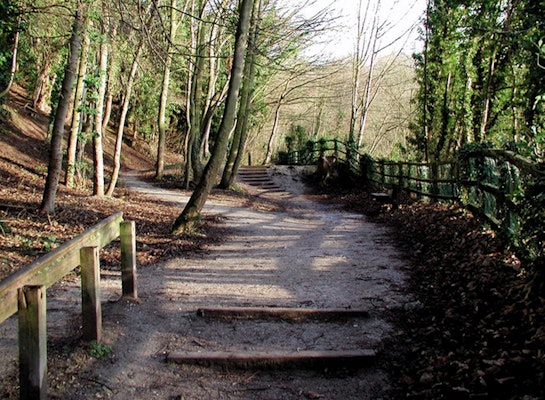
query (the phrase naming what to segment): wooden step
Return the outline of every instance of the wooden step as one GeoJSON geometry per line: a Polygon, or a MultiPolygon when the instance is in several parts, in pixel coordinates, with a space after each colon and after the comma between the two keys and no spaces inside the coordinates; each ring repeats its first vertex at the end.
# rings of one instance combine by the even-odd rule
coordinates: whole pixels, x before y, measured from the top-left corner
{"type": "Polygon", "coordinates": [[[201,308],[197,310],[197,315],[202,317],[229,320],[283,320],[300,321],[309,320],[336,321],[341,319],[360,318],[369,318],[369,311],[360,309],[327,309],[305,308],[257,307],[222,307],[218,308],[201,308]]]}
{"type": "Polygon", "coordinates": [[[242,180],[267,180],[271,181],[271,180],[270,176],[266,175],[260,176],[262,175],[239,175],[239,178],[242,180]]]}
{"type": "Polygon", "coordinates": [[[261,172],[255,171],[257,172],[240,172],[239,170],[239,175],[245,177],[259,177],[270,178],[270,175],[265,171],[261,172]]]}
{"type": "Polygon", "coordinates": [[[371,349],[360,349],[362,350],[316,351],[294,351],[290,352],[282,351],[245,351],[237,352],[222,351],[214,352],[173,352],[167,355],[167,361],[175,363],[211,366],[222,366],[242,368],[326,368],[341,367],[345,368],[364,367],[375,361],[377,355],[375,351],[371,349]]]}

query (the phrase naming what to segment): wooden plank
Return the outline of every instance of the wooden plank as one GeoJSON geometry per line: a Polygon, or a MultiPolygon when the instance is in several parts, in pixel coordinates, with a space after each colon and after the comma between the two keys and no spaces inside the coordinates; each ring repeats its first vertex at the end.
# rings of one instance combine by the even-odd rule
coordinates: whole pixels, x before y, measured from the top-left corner
{"type": "Polygon", "coordinates": [[[47,399],[47,362],[46,309],[46,290],[44,286],[26,286],[18,290],[19,347],[19,359],[20,399],[24,400],[47,399]]]}
{"type": "Polygon", "coordinates": [[[109,217],[80,235],[64,244],[8,277],[0,283],[0,323],[17,312],[17,289],[27,285],[43,285],[47,288],[58,281],[80,264],[79,248],[96,246],[100,249],[115,239],[119,236],[119,226],[122,220],[122,213],[120,212],[109,217]]]}
{"type": "Polygon", "coordinates": [[[316,320],[335,320],[351,318],[368,318],[370,313],[366,310],[356,309],[318,309],[262,307],[227,307],[225,308],[201,308],[197,310],[197,315],[202,317],[223,319],[227,320],[236,319],[254,320],[258,319],[263,320],[296,320],[298,321],[311,319],[316,320]]]}
{"type": "Polygon", "coordinates": [[[184,364],[192,364],[210,366],[225,366],[243,368],[259,367],[272,368],[307,367],[305,368],[340,367],[362,367],[368,365],[376,359],[376,352],[371,349],[362,349],[360,350],[324,351],[295,351],[291,352],[281,351],[215,352],[174,352],[167,355],[167,361],[170,362],[184,364]]]}
{"type": "Polygon", "coordinates": [[[137,300],[137,292],[136,257],[136,230],[134,221],[121,222],[120,231],[121,270],[122,282],[122,293],[123,297],[129,297],[137,300]]]}
{"type": "Polygon", "coordinates": [[[81,283],[82,305],[83,339],[89,341],[100,341],[102,334],[101,294],[100,285],[100,268],[99,251],[97,247],[87,247],[80,250],[81,256],[81,283]]]}

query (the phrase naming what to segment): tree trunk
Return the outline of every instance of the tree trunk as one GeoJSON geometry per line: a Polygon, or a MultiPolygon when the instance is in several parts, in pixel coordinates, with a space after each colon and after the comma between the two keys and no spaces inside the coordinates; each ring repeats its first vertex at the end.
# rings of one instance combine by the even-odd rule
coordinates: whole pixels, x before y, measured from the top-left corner
{"type": "Polygon", "coordinates": [[[373,41],[372,51],[368,68],[367,80],[365,86],[364,95],[362,100],[361,115],[361,121],[358,134],[357,146],[358,148],[362,147],[364,134],[369,113],[369,109],[371,104],[372,98],[371,88],[372,88],[374,76],[375,60],[377,55],[376,48],[377,42],[377,38],[375,34],[373,41]]]}
{"type": "MultiPolygon", "coordinates": [[[[19,40],[19,27],[18,27],[14,37],[14,41],[12,53],[12,60],[9,79],[6,87],[0,94],[0,98],[8,94],[12,87],[15,75],[17,68],[17,56],[19,40]]],[[[21,18],[20,16],[18,19],[18,25],[21,18]]]]}
{"type": "Polygon", "coordinates": [[[68,187],[73,187],[76,165],[76,157],[78,137],[80,130],[82,111],[80,110],[80,106],[83,102],[84,82],[87,71],[88,52],[90,44],[90,37],[86,32],[84,35],[78,71],[78,76],[74,98],[73,114],[70,133],[68,141],[67,156],[67,166],[65,174],[65,182],[68,187]]]}
{"type": "Polygon", "coordinates": [[[362,51],[365,23],[368,13],[370,2],[367,2],[366,10],[362,21],[362,0],[359,0],[358,6],[356,47],[352,64],[352,76],[351,111],[348,141],[355,144],[356,138],[356,132],[359,109],[358,107],[359,101],[359,91],[361,70],[364,63],[362,51]]]}
{"type": "Polygon", "coordinates": [[[497,52],[497,48],[495,46],[489,62],[486,83],[484,89],[484,100],[481,123],[480,124],[480,130],[479,141],[486,141],[488,123],[490,118],[492,98],[494,94],[492,89],[495,72],[497,52]]]}
{"type": "Polygon", "coordinates": [[[164,165],[166,142],[166,111],[168,100],[168,91],[170,80],[170,71],[172,59],[172,55],[170,53],[170,47],[169,45],[168,53],[164,68],[162,87],[159,104],[158,121],[158,134],[157,155],[155,179],[161,180],[163,178],[164,170],[164,165]]]}
{"type": "Polygon", "coordinates": [[[195,190],[183,211],[175,221],[172,232],[176,234],[192,228],[199,218],[200,214],[215,181],[223,162],[228,144],[229,135],[233,127],[235,121],[238,98],[242,77],[245,60],[245,55],[248,39],[249,25],[253,2],[253,0],[241,0],[239,7],[239,18],[235,42],[235,46],[233,64],[230,80],[228,94],[222,119],[211,157],[195,190]]]}
{"type": "MultiPolygon", "coordinates": [[[[107,42],[103,39],[100,46],[100,83],[98,89],[98,94],[96,104],[96,110],[94,118],[94,125],[95,131],[93,137],[94,174],[94,195],[99,196],[104,196],[104,172],[103,149],[103,135],[102,128],[104,107],[104,103],[106,92],[109,49],[107,42]]],[[[103,21],[102,34],[104,35],[107,33],[103,21]]]]}
{"type": "Polygon", "coordinates": [[[443,98],[441,113],[441,129],[439,133],[438,141],[436,147],[434,151],[434,157],[433,162],[438,162],[441,158],[442,152],[448,135],[449,123],[451,116],[451,110],[448,105],[449,101],[449,92],[450,90],[452,73],[449,72],[446,79],[444,91],[443,98]]]}
{"type": "Polygon", "coordinates": [[[168,44],[165,64],[163,74],[163,79],[159,105],[158,120],[158,134],[157,157],[155,178],[159,180],[163,178],[164,170],[164,164],[166,141],[166,111],[168,103],[168,98],[170,79],[170,72],[172,61],[172,45],[175,41],[176,30],[178,26],[175,19],[176,15],[176,0],[171,0],[170,27],[170,35],[168,44]]]}
{"type": "Polygon", "coordinates": [[[250,50],[246,58],[245,68],[243,76],[243,82],[240,99],[240,103],[234,135],[228,157],[219,187],[223,189],[227,189],[232,186],[241,161],[241,155],[244,151],[247,136],[249,116],[251,112],[251,97],[253,92],[255,76],[255,55],[258,32],[258,22],[261,18],[261,14],[262,0],[258,0],[257,9],[254,14],[252,20],[249,41],[250,50]]]}
{"type": "Polygon", "coordinates": [[[111,84],[109,81],[107,91],[105,103],[104,115],[102,123],[102,131],[105,132],[109,123],[111,116],[113,101],[113,95],[112,91],[111,84]]]}
{"type": "Polygon", "coordinates": [[[113,160],[114,165],[111,180],[106,195],[108,196],[112,196],[116,185],[121,167],[121,155],[124,127],[129,109],[131,96],[138,65],[138,60],[143,49],[144,41],[142,37],[139,44],[135,55],[133,61],[126,88],[118,129],[113,160]]]}
{"type": "MultiPolygon", "coordinates": [[[[102,125],[102,131],[105,133],[111,117],[113,101],[113,81],[114,79],[112,75],[113,74],[112,69],[114,67],[110,64],[107,72],[108,80],[106,89],[105,102],[102,125]]],[[[110,47],[109,56],[110,60],[115,60],[117,55],[116,55],[114,47],[110,47]]],[[[114,38],[117,34],[117,27],[113,26],[110,36],[114,38]]]]}
{"type": "Polygon", "coordinates": [[[71,38],[69,44],[69,53],[62,84],[61,92],[54,119],[50,149],[48,170],[42,202],[40,208],[43,212],[53,213],[55,208],[55,202],[58,185],[62,168],[62,143],[64,132],[64,125],[70,101],[72,88],[74,82],[80,45],[80,33],[82,26],[82,18],[81,14],[84,2],[78,1],[73,24],[71,38]]]}
{"type": "Polygon", "coordinates": [[[195,181],[199,180],[201,167],[200,158],[200,147],[202,120],[202,83],[204,64],[204,49],[206,40],[203,25],[204,1],[200,0],[197,5],[198,9],[193,11],[200,17],[197,22],[197,26],[192,26],[191,39],[191,46],[195,53],[192,68],[190,68],[190,94],[188,97],[188,134],[186,152],[186,161],[184,179],[184,187],[188,190],[192,180],[195,181]]]}
{"type": "Polygon", "coordinates": [[[268,142],[267,149],[265,157],[263,164],[266,165],[270,163],[272,159],[272,156],[274,140],[276,136],[276,132],[278,127],[280,114],[280,110],[285,91],[281,96],[277,102],[275,110],[275,115],[273,123],[273,127],[272,127],[268,142]]]}

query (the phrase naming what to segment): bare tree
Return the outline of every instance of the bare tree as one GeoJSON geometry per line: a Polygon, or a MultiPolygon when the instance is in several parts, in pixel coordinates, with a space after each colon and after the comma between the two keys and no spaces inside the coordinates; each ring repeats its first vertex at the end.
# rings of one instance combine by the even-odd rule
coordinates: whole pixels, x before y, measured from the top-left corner
{"type": "MultiPolygon", "coordinates": [[[[134,56],[125,89],[121,111],[119,120],[113,159],[113,168],[112,175],[106,194],[108,196],[112,196],[115,189],[121,168],[121,155],[124,132],[125,124],[129,110],[132,93],[138,67],[139,60],[143,50],[146,38],[143,34],[138,40],[138,44],[134,56]]],[[[151,20],[151,11],[154,3],[150,2],[147,7],[144,15],[148,17],[145,25],[149,24],[151,20]]],[[[102,112],[100,116],[100,121],[102,121],[102,112]]],[[[106,71],[104,71],[104,75],[106,75],[106,71]]]]}
{"type": "MultiPolygon", "coordinates": [[[[349,140],[361,147],[363,143],[364,135],[370,108],[380,83],[389,72],[389,68],[382,68],[380,73],[376,76],[376,62],[379,55],[400,42],[407,40],[408,34],[415,27],[412,26],[396,35],[386,43],[386,35],[391,34],[396,25],[392,19],[391,15],[398,1],[391,6],[389,14],[383,17],[384,8],[381,0],[367,1],[363,8],[363,1],[359,0],[355,53],[353,57],[352,98],[349,140]],[[365,77],[363,92],[359,93],[363,74],[365,77]]],[[[390,66],[396,65],[397,57],[393,57],[390,62],[390,66]]],[[[397,52],[398,57],[401,53],[401,47],[397,52]]]]}
{"type": "Polygon", "coordinates": [[[265,165],[271,163],[274,148],[274,144],[277,136],[280,119],[280,114],[281,108],[288,104],[306,103],[310,100],[314,101],[317,97],[316,92],[316,88],[323,86],[325,82],[337,73],[337,69],[325,72],[320,66],[310,63],[306,60],[298,60],[293,63],[293,66],[286,71],[287,75],[282,75],[284,82],[282,89],[277,95],[274,105],[274,114],[273,123],[269,137],[264,162],[265,165]]]}
{"type": "MultiPolygon", "coordinates": [[[[181,21],[176,20],[177,10],[177,0],[171,0],[170,11],[170,26],[167,46],[166,49],[166,58],[163,73],[163,79],[161,93],[159,102],[158,123],[158,135],[157,154],[156,171],[155,175],[156,179],[162,179],[164,172],[164,162],[166,147],[166,131],[167,127],[166,118],[166,111],[168,102],[170,79],[173,55],[173,49],[177,30],[181,21]]],[[[180,12],[186,14],[189,1],[185,1],[183,8],[180,12]]]]}

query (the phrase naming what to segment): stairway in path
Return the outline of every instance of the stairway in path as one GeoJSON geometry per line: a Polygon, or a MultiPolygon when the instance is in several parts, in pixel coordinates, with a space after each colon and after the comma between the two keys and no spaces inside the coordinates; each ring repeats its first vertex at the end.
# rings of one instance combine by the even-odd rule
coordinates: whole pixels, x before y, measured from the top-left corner
{"type": "Polygon", "coordinates": [[[278,184],[273,181],[268,171],[268,167],[262,166],[245,166],[239,168],[238,173],[238,181],[240,182],[262,190],[266,192],[279,193],[286,192],[278,184]]]}

